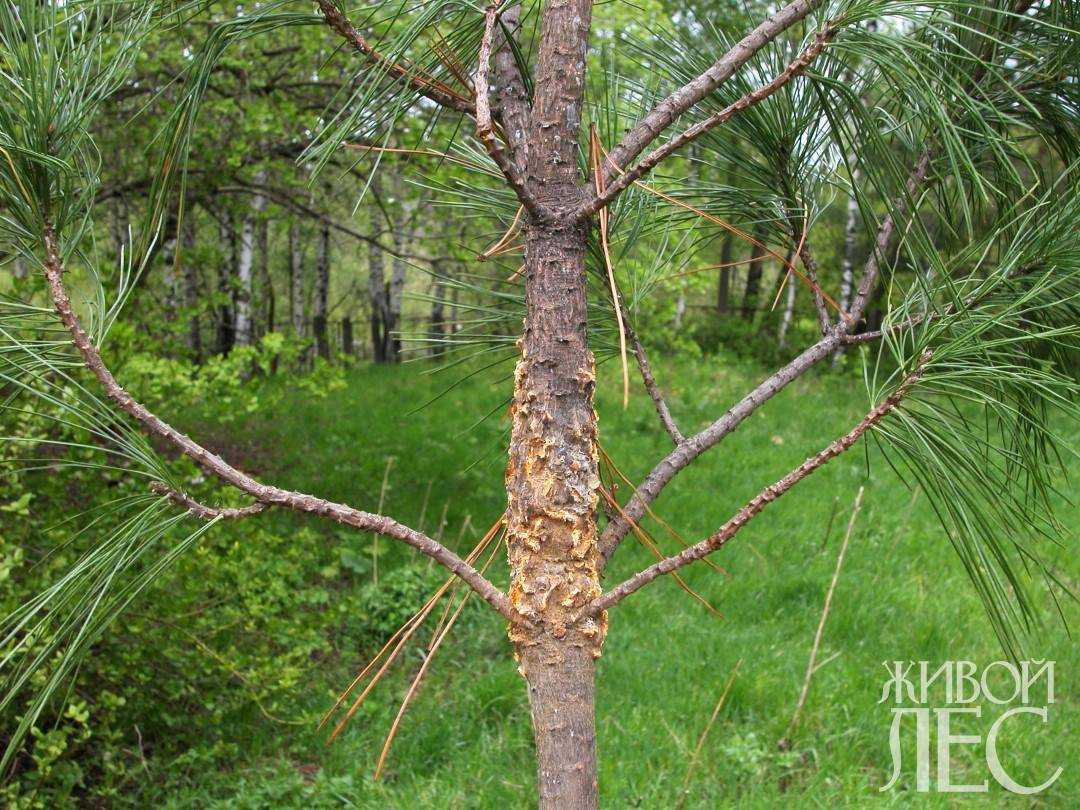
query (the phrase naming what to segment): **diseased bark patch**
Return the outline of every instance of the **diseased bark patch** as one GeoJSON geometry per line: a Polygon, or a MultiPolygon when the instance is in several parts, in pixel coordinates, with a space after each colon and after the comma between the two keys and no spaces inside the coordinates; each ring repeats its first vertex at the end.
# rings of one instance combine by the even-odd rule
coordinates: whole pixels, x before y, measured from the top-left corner
{"type": "MultiPolygon", "coordinates": [[[[599,488],[596,415],[593,405],[596,366],[589,350],[580,352],[581,364],[570,375],[565,375],[557,397],[545,397],[548,386],[543,384],[544,370],[535,369],[539,358],[530,357],[522,342],[522,357],[516,366],[514,397],[511,407],[512,429],[507,477],[508,501],[508,552],[511,574],[510,598],[512,606],[537,629],[514,625],[509,632],[520,658],[521,647],[544,643],[543,635],[599,656],[606,631],[606,615],[575,620],[580,610],[600,594],[599,576],[600,558],[595,515],[599,488]]],[[[558,655],[558,645],[551,646],[552,655],[558,655]]]]}

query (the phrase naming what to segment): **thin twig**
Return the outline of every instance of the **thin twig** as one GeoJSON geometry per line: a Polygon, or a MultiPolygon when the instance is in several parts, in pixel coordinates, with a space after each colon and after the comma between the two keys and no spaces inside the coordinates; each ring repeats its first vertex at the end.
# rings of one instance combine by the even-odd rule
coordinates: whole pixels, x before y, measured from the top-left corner
{"type": "Polygon", "coordinates": [[[838,554],[835,569],[827,591],[822,611],[813,642],[801,691],[791,720],[778,746],[781,750],[789,750],[791,737],[797,725],[807,698],[812,678],[817,669],[816,661],[829,611],[848,545],[861,507],[865,487],[860,486],[853,507],[845,535],[838,554]]]}

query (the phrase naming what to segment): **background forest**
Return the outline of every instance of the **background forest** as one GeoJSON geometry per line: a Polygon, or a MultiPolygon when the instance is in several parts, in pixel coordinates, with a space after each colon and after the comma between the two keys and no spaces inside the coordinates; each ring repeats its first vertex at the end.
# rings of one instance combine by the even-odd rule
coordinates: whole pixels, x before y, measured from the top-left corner
{"type": "MultiPolygon", "coordinates": [[[[104,348],[111,368],[131,393],[258,478],[402,517],[464,556],[505,508],[506,410],[523,313],[518,202],[486,160],[431,103],[393,111],[393,136],[350,120],[355,137],[332,149],[318,146],[333,111],[358,98],[380,103],[327,26],[236,26],[260,4],[207,3],[184,24],[156,29],[92,125],[100,163],[87,261],[128,298],[104,348]],[[183,177],[164,193],[160,158],[175,130],[191,138],[183,177]],[[132,233],[160,212],[161,234],[131,267],[132,233]],[[204,98],[196,120],[184,122],[194,84],[204,98]]],[[[0,804],[13,807],[459,807],[531,805],[534,771],[525,696],[500,621],[470,602],[428,669],[376,780],[383,741],[429,649],[426,629],[330,746],[318,720],[369,659],[443,581],[444,573],[400,545],[275,511],[167,546],[177,527],[165,513],[126,528],[121,507],[155,498],[125,465],[104,466],[81,425],[67,422],[61,395],[28,408],[15,397],[18,373],[0,372],[0,434],[0,482],[0,611],[6,615],[51,584],[111,531],[138,556],[156,542],[170,550],[144,561],[168,572],[130,601],[35,722],[0,787],[0,804]]],[[[599,668],[599,733],[601,794],[609,807],[867,805],[888,778],[888,712],[878,705],[886,660],[1001,659],[999,640],[931,507],[869,443],[821,472],[816,490],[795,492],[710,567],[702,564],[626,603],[633,634],[613,630],[599,668]],[[784,745],[822,605],[859,486],[865,487],[806,707],[790,743],[784,745]]],[[[811,228],[819,280],[846,310],[886,199],[827,140],[805,82],[699,140],[641,182],[625,200],[611,250],[632,327],[650,350],[655,376],[690,431],[821,334],[813,294],[789,268],[811,228]],[[819,201],[801,223],[775,214],[810,187],[819,201]]],[[[656,503],[636,546],[613,564],[615,582],[653,560],[650,543],[670,553],[788,469],[865,413],[867,370],[878,346],[850,345],[778,396],[656,503]]],[[[772,8],[755,0],[623,0],[595,5],[588,101],[600,144],[617,143],[622,127],[601,98],[614,84],[641,98],[655,98],[686,66],[664,54],[706,54],[737,25],[772,8]]],[[[1041,782],[1048,762],[1066,766],[1046,805],[1075,807],[1080,794],[1077,692],[1078,652],[1062,620],[1077,617],[1075,603],[1039,588],[1029,657],[1059,662],[1054,721],[1008,741],[1016,775],[1041,782]]],[[[668,446],[646,392],[633,382],[625,406],[618,334],[605,319],[593,329],[605,484],[626,493],[668,446]]],[[[1073,167],[1062,162],[1075,137],[1075,61],[1057,119],[1044,124],[1066,147],[1052,153],[1040,138],[1020,141],[1015,180],[1043,193],[1060,182],[1059,211],[1075,209],[1073,167]]],[[[890,300],[926,271],[897,250],[880,275],[860,331],[879,330],[890,300]]],[[[15,301],[40,295],[39,270],[15,253],[1,256],[0,292],[15,301]]],[[[927,222],[941,250],[985,232],[988,212],[957,206],[955,229],[927,222]]],[[[384,4],[356,24],[371,32],[423,17],[423,5],[384,4]]],[[[428,36],[429,56],[465,85],[473,71],[440,36],[428,36]]],[[[1048,544],[1044,558],[1067,589],[1076,587],[1077,567],[1065,549],[1048,544]]],[[[800,30],[755,69],[775,74],[796,54],[800,30]]],[[[187,487],[217,493],[190,461],[174,458],[187,487]]],[[[28,703],[13,701],[0,714],[0,737],[27,715],[28,703]]],[[[887,802],[944,807],[947,801],[901,792],[887,802]]],[[[1067,454],[1053,482],[1066,492],[1077,462],[1067,454]]],[[[956,781],[982,764],[964,751],[955,764],[956,781]]],[[[1060,493],[1062,523],[1076,523],[1077,511],[1060,493]]],[[[1077,425],[1061,416],[1054,427],[1073,440],[1077,425]]],[[[865,108],[874,109],[874,82],[863,82],[865,108]]],[[[865,20],[867,32],[903,21],[865,20]]],[[[497,556],[491,577],[505,579],[505,562],[497,556]]]]}

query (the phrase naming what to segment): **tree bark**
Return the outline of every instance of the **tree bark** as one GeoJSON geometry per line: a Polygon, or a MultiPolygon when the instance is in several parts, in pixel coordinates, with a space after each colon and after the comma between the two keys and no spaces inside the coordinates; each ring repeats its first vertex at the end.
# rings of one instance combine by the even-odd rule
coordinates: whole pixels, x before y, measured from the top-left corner
{"type": "Polygon", "coordinates": [[[550,649],[539,645],[522,653],[522,669],[526,674],[532,722],[535,734],[538,771],[539,805],[544,810],[593,810],[598,803],[595,721],[595,662],[593,654],[587,649],[564,645],[550,649]]]}
{"type": "MultiPolygon", "coordinates": [[[[511,577],[509,596],[514,609],[529,622],[512,624],[510,633],[528,688],[536,743],[540,810],[594,810],[598,802],[593,686],[595,658],[599,656],[606,629],[606,615],[578,618],[578,614],[600,590],[596,510],[599,486],[596,415],[593,404],[596,365],[588,346],[585,261],[588,226],[563,215],[552,221],[528,221],[525,228],[525,324],[516,371],[507,477],[507,543],[511,577]]],[[[591,3],[587,0],[546,0],[542,17],[527,168],[528,185],[544,205],[558,211],[572,212],[584,200],[576,163],[591,3]]]]}
{"type": "Polygon", "coordinates": [[[593,657],[600,655],[607,617],[574,622],[572,616],[600,592],[596,513],[599,486],[596,417],[593,405],[595,368],[586,333],[585,228],[554,229],[530,226],[526,246],[526,325],[516,372],[507,481],[508,497],[508,552],[511,574],[510,601],[534,625],[535,631],[514,627],[511,633],[529,689],[539,769],[540,808],[596,808],[596,760],[592,697],[593,657]]]}

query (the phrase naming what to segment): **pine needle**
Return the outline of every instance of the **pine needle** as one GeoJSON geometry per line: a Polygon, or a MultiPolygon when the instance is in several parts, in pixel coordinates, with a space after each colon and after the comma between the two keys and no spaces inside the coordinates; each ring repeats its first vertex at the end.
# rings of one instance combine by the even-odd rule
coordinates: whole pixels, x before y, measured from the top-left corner
{"type": "MultiPolygon", "coordinates": [[[[623,383],[623,409],[629,408],[629,376],[625,328],[619,294],[610,255],[608,233],[608,210],[606,206],[599,211],[599,228],[602,247],[618,329],[623,383]]],[[[590,124],[590,151],[592,156],[594,180],[597,194],[603,194],[604,184],[600,163],[601,148],[594,124],[590,124]]]]}

